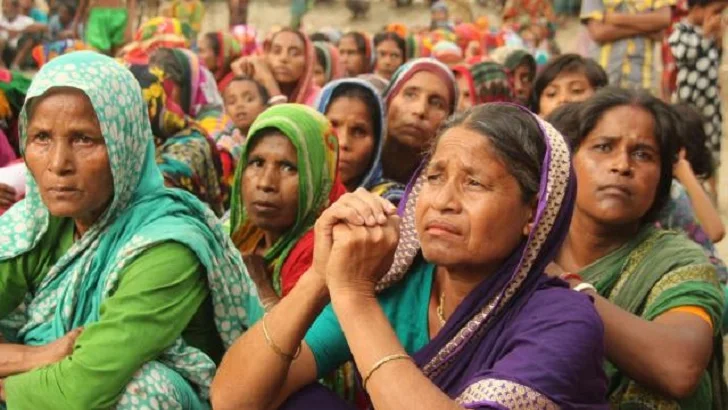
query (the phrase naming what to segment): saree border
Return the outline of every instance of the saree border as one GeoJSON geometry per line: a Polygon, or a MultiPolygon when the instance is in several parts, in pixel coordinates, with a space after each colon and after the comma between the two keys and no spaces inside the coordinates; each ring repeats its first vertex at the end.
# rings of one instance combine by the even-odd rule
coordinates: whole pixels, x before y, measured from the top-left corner
{"type": "Polygon", "coordinates": [[[716,275],[714,266],[710,264],[698,264],[685,266],[671,271],[662,277],[653,287],[648,295],[646,306],[650,306],[662,293],[682,284],[686,282],[696,281],[709,283],[717,288],[720,286],[716,275]]]}
{"type": "Polygon", "coordinates": [[[556,410],[560,408],[559,406],[544,395],[529,387],[509,380],[499,379],[483,379],[470,385],[455,399],[457,403],[465,407],[482,404],[484,402],[495,403],[510,409],[531,410],[556,410]]]}

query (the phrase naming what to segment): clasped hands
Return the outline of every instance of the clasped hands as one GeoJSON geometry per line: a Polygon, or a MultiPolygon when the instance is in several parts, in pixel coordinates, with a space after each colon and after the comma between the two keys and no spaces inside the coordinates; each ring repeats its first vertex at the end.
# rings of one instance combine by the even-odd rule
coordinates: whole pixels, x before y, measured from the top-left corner
{"type": "Polygon", "coordinates": [[[312,273],[324,279],[331,296],[350,294],[368,297],[374,297],[376,284],[389,269],[392,263],[399,238],[399,229],[400,219],[396,213],[396,207],[386,200],[361,188],[343,196],[321,215],[315,225],[315,242],[312,273]]]}

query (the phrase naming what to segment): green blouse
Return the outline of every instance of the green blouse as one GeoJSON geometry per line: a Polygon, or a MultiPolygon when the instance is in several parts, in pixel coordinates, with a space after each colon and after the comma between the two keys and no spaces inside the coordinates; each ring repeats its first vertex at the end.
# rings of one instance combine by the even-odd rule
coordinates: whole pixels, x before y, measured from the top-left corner
{"type": "MultiPolygon", "coordinates": [[[[179,243],[168,242],[156,246],[146,251],[124,269],[117,290],[100,306],[100,321],[87,325],[77,340],[72,355],[57,363],[7,378],[5,382],[7,404],[10,409],[81,409],[113,407],[135,372],[146,362],[154,359],[182,335],[189,344],[202,350],[218,363],[225,351],[214,324],[212,306],[204,272],[194,252],[179,243]]],[[[0,318],[5,317],[17,307],[28,293],[34,293],[52,266],[73,244],[73,223],[70,219],[56,220],[52,217],[48,232],[32,251],[13,259],[0,262],[0,318]]]]}

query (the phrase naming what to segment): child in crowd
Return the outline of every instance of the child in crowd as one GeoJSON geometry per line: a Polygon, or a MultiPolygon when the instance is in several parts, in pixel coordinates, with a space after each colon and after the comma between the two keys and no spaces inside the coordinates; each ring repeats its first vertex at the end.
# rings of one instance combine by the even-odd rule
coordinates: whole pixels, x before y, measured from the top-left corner
{"type": "MultiPolygon", "coordinates": [[[[675,60],[678,75],[674,97],[675,101],[693,105],[704,117],[704,129],[708,139],[707,143],[713,155],[714,163],[719,165],[722,133],[722,116],[718,75],[721,58],[722,33],[724,28],[721,15],[728,4],[727,0],[688,0],[689,11],[687,17],[675,26],[669,40],[670,47],[675,60]]],[[[715,197],[717,185],[715,178],[711,178],[708,182],[715,197]]]]}
{"type": "MultiPolygon", "coordinates": [[[[265,87],[254,79],[247,77],[235,77],[224,90],[223,99],[227,116],[232,120],[232,124],[223,131],[214,137],[220,153],[223,172],[223,185],[229,187],[234,177],[235,168],[250,127],[255,120],[268,106],[269,96],[265,87]]],[[[226,208],[229,203],[229,196],[225,195],[226,208]]]]}

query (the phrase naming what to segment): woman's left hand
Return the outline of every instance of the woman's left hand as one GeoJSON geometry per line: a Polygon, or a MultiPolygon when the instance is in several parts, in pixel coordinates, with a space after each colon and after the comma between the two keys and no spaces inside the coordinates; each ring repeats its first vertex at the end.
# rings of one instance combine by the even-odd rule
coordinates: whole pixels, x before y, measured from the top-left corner
{"type": "Polygon", "coordinates": [[[373,226],[358,226],[345,223],[340,223],[334,226],[332,232],[333,243],[326,268],[326,283],[332,298],[345,293],[351,293],[361,296],[374,297],[376,284],[391,266],[399,239],[399,230],[400,218],[396,215],[389,215],[385,224],[373,226]]]}

